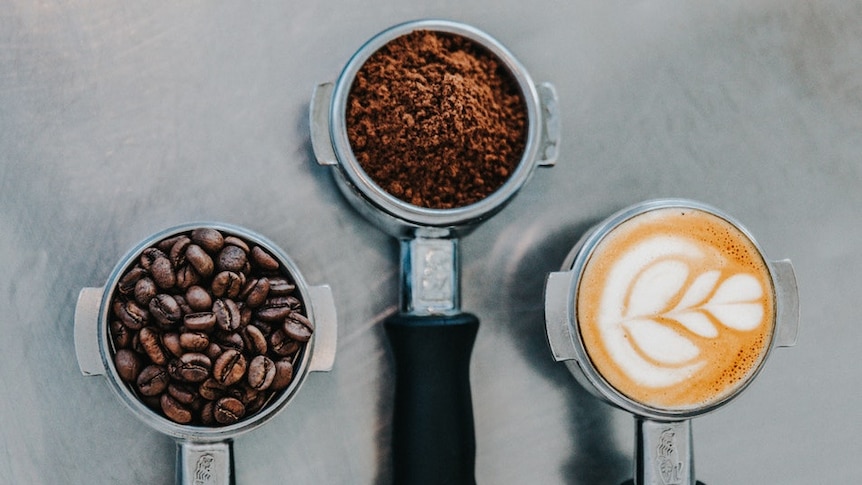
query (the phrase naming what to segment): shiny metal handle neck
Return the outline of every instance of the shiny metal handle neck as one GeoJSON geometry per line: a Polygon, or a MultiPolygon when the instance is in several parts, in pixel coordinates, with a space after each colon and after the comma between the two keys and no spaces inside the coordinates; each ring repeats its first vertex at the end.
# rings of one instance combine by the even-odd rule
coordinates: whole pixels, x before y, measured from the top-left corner
{"type": "Polygon", "coordinates": [[[401,293],[401,313],[413,315],[446,315],[455,314],[460,311],[460,286],[458,248],[458,239],[442,238],[416,237],[400,241],[401,293]]]}
{"type": "Polygon", "coordinates": [[[636,416],[636,436],[634,485],[695,485],[694,459],[692,433],[690,420],[670,422],[660,422],[636,416]]]}
{"type": "Polygon", "coordinates": [[[186,441],[177,441],[177,485],[235,485],[235,480],[233,468],[232,440],[210,443],[198,443],[186,441]]]}

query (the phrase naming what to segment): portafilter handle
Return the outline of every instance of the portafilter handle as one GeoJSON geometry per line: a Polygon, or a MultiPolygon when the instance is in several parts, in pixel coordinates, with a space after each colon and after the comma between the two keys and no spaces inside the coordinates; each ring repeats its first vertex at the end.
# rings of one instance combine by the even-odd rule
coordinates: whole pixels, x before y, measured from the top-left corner
{"type": "Polygon", "coordinates": [[[469,375],[470,358],[479,324],[478,318],[468,312],[455,315],[433,316],[395,315],[386,320],[385,327],[394,355],[396,371],[393,434],[394,484],[433,485],[443,483],[457,485],[474,485],[475,451],[476,447],[469,375]]]}
{"type": "Polygon", "coordinates": [[[478,317],[460,311],[458,239],[416,237],[401,241],[401,303],[399,313],[388,318],[384,324],[394,355],[396,380],[393,425],[393,443],[394,483],[401,485],[435,485],[441,483],[456,485],[474,485],[475,445],[474,423],[469,375],[470,359],[479,324],[478,317]]]}

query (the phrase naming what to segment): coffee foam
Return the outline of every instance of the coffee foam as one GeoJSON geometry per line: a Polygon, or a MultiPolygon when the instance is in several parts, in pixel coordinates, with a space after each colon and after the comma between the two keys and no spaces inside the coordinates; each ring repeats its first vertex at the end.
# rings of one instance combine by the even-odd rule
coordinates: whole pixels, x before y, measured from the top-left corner
{"type": "Polygon", "coordinates": [[[579,330],[590,359],[601,375],[620,392],[645,405],[670,410],[695,408],[711,404],[733,392],[757,368],[771,341],[774,307],[771,280],[767,266],[754,244],[740,231],[723,219],[703,211],[678,208],[653,210],[636,216],[613,229],[594,249],[581,275],[576,308],[579,330]]]}

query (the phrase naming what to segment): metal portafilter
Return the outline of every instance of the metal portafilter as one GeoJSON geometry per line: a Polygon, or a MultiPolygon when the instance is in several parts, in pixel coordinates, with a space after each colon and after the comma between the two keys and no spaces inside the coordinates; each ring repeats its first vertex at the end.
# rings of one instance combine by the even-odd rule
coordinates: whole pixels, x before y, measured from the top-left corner
{"type": "Polygon", "coordinates": [[[587,232],[574,247],[559,272],[549,274],[545,290],[546,332],[555,361],[564,362],[579,383],[595,396],[634,415],[636,423],[634,477],[627,485],[695,485],[696,481],[690,419],[720,408],[736,397],[755,379],[772,349],[796,344],[799,316],[797,283],[790,261],[768,261],[750,234],[736,220],[703,203],[681,199],[645,201],[616,213],[587,232]],[[759,269],[733,269],[740,254],[747,254],[759,269]],[[703,389],[712,394],[707,399],[690,397],[703,389]],[[740,358],[748,349],[756,349],[750,357],[740,358]],[[710,221],[701,228],[691,220],[710,221]],[[737,234],[729,239],[723,234],[737,234]]]}
{"type": "MultiPolygon", "coordinates": [[[[126,254],[114,268],[104,287],[81,289],[76,308],[74,330],[77,359],[81,372],[87,376],[105,376],[110,387],[120,400],[134,415],[156,430],[174,438],[177,443],[176,484],[181,485],[234,484],[232,448],[234,437],[259,427],[272,418],[292,400],[310,371],[330,371],[334,363],[336,344],[336,312],[329,286],[309,286],[292,260],[272,242],[247,229],[220,223],[194,223],[175,227],[150,236],[126,254]],[[292,378],[286,386],[269,394],[268,400],[259,404],[257,412],[227,425],[179,424],[146,403],[134,385],[124,381],[115,359],[118,351],[111,323],[121,324],[112,312],[112,302],[125,283],[122,277],[139,264],[144,252],[158,244],[200,229],[217,231],[226,237],[234,237],[250,246],[261,249],[278,263],[270,265],[279,272],[273,278],[288,276],[290,291],[302,304],[303,311],[313,331],[304,348],[292,355],[292,378]]],[[[223,354],[234,348],[247,344],[225,339],[223,354]]],[[[252,384],[239,381],[244,391],[252,384]]],[[[255,352],[260,352],[263,345],[259,340],[255,352]]],[[[192,324],[177,321],[176,326],[192,324]]],[[[156,270],[152,268],[148,272],[155,276],[156,270]]],[[[232,335],[239,337],[239,327],[232,335]]],[[[197,386],[179,383],[186,388],[197,386]]],[[[290,344],[286,339],[279,344],[290,344]]]]}
{"type": "Polygon", "coordinates": [[[315,156],[319,164],[332,167],[336,184],[353,207],[382,230],[398,239],[400,246],[401,289],[400,312],[386,320],[385,327],[393,349],[396,367],[395,402],[393,429],[394,482],[400,484],[474,483],[475,440],[469,377],[469,361],[479,322],[478,317],[461,311],[458,240],[504,207],[527,181],[537,165],[552,165],[555,161],[559,133],[556,94],[549,84],[535,85],[522,65],[498,42],[483,32],[465,24],[439,20],[420,20],[397,25],[378,34],[362,46],[347,63],[336,82],[321,84],[314,91],[310,107],[311,137],[315,156]],[[522,95],[527,122],[525,147],[516,167],[502,186],[482,199],[464,206],[442,209],[414,205],[395,197],[380,186],[359,164],[350,143],[346,118],[348,98],[357,73],[372,55],[392,40],[416,31],[432,31],[464,37],[492,53],[514,79],[522,95]]]}

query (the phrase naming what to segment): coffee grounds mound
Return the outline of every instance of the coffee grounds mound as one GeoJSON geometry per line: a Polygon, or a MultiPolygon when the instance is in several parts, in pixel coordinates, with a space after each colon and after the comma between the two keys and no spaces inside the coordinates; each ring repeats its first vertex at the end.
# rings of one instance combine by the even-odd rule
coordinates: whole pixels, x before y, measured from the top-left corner
{"type": "Polygon", "coordinates": [[[527,120],[525,103],[516,81],[498,58],[476,43],[462,36],[434,31],[414,31],[389,42],[368,58],[356,75],[348,99],[346,113],[347,134],[356,159],[373,181],[389,194],[412,205],[435,209],[448,209],[466,206],[482,200],[502,186],[517,167],[525,149],[527,120]]]}

